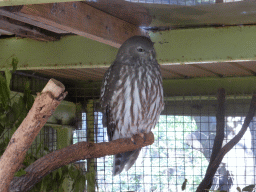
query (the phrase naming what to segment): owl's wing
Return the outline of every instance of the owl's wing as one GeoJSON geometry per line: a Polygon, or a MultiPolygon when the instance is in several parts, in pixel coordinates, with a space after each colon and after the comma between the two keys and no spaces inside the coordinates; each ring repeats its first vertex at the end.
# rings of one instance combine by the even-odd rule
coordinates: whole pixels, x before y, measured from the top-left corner
{"type": "Polygon", "coordinates": [[[113,95],[116,82],[116,77],[115,70],[116,66],[114,64],[110,66],[106,72],[104,77],[101,89],[100,101],[101,105],[102,108],[106,108],[110,101],[113,95]]]}
{"type": "Polygon", "coordinates": [[[109,105],[107,105],[105,111],[103,115],[103,122],[104,120],[106,124],[105,125],[103,124],[104,127],[107,127],[107,132],[109,141],[112,141],[113,136],[116,126],[115,122],[111,119],[109,107],[109,105]]]}
{"type": "Polygon", "coordinates": [[[109,105],[109,103],[114,93],[116,84],[118,77],[118,73],[115,72],[117,67],[116,68],[115,62],[114,64],[110,66],[105,74],[103,81],[103,84],[101,90],[100,102],[103,109],[103,126],[106,127],[107,127],[107,131],[109,140],[110,142],[112,140],[115,129],[116,126],[114,121],[111,118],[110,113],[111,109],[109,105]]]}

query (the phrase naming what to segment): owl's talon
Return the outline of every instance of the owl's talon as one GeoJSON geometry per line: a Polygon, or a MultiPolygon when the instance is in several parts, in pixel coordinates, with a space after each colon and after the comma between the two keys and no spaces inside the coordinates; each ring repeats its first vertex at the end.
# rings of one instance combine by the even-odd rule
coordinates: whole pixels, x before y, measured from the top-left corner
{"type": "Polygon", "coordinates": [[[146,140],[145,133],[139,133],[139,136],[144,139],[144,144],[146,140]]]}
{"type": "Polygon", "coordinates": [[[136,143],[133,137],[132,136],[131,140],[136,146],[136,143]]]}

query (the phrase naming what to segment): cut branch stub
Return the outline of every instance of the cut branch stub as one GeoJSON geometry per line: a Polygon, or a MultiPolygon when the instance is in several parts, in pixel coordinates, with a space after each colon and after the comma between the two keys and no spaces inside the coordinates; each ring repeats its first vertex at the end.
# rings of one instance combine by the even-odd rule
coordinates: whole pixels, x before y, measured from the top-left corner
{"type": "Polygon", "coordinates": [[[50,79],[44,88],[41,93],[51,92],[50,93],[54,96],[52,97],[57,98],[62,94],[59,93],[64,93],[65,87],[62,83],[52,78],[53,79],[50,79]]]}
{"type": "Polygon", "coordinates": [[[60,103],[66,96],[67,92],[63,92],[65,88],[63,84],[53,79],[51,79],[44,88],[43,93],[37,95],[33,105],[26,117],[18,128],[13,135],[5,151],[1,157],[0,162],[0,192],[7,192],[9,188],[9,185],[13,178],[14,174],[18,169],[23,161],[27,151],[31,145],[37,135],[41,129],[55,110],[60,103]]]}

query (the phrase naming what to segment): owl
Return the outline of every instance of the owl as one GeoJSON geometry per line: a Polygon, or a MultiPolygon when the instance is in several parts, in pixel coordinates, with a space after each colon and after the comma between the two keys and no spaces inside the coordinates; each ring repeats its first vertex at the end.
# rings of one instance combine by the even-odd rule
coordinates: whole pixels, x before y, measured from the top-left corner
{"type": "MultiPolygon", "coordinates": [[[[142,36],[133,36],[123,43],[118,52],[115,60],[106,72],[102,84],[100,100],[101,106],[104,112],[103,117],[104,124],[107,128],[108,136],[110,141],[123,138],[131,138],[136,134],[142,134],[149,133],[156,125],[159,119],[160,114],[164,107],[162,79],[160,68],[156,58],[156,54],[152,42],[148,37],[142,36]]],[[[114,155],[113,170],[113,175],[120,174],[124,168],[127,172],[135,162],[141,150],[141,148],[131,151],[114,155]]]]}

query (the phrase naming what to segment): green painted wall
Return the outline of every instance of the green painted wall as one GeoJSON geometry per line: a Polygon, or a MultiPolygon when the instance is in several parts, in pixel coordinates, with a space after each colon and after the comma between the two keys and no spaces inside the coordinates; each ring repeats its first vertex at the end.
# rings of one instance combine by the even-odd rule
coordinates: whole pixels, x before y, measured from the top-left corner
{"type": "MultiPolygon", "coordinates": [[[[236,27],[210,28],[183,29],[152,33],[150,35],[155,44],[157,54],[157,58],[160,64],[169,64],[176,63],[183,64],[187,62],[229,61],[240,60],[256,60],[256,26],[237,26],[236,27]]],[[[41,42],[28,39],[8,38],[10,39],[0,39],[0,70],[10,66],[11,57],[15,55],[19,60],[19,70],[32,69],[39,69],[50,68],[54,69],[67,68],[80,68],[105,66],[109,66],[115,58],[118,49],[112,47],[83,37],[75,36],[67,36],[56,42],[41,42]]],[[[176,95],[201,94],[215,94],[218,88],[224,87],[228,93],[245,92],[250,93],[256,90],[256,82],[255,77],[232,77],[228,78],[203,78],[164,80],[165,93],[167,97],[176,95]]],[[[97,88],[98,95],[101,82],[82,84],[88,88],[97,88]]],[[[78,87],[78,84],[73,85],[78,87]]],[[[86,95],[89,97],[92,95],[86,95]]]]}
{"type": "Polygon", "coordinates": [[[151,31],[150,36],[153,42],[155,42],[155,48],[157,53],[157,57],[160,64],[171,63],[199,62],[220,61],[245,60],[256,60],[256,26],[234,26],[236,27],[208,28],[184,29],[166,31],[153,33],[151,31]]]}
{"type": "MultiPolygon", "coordinates": [[[[181,29],[152,33],[150,33],[151,38],[155,43],[155,47],[157,54],[157,58],[160,64],[164,64],[179,63],[183,64],[187,62],[200,62],[246,60],[256,60],[256,26],[238,26],[234,27],[214,28],[181,29]]],[[[79,68],[90,67],[109,66],[115,58],[118,49],[112,47],[80,36],[66,36],[59,41],[51,42],[43,42],[27,39],[10,38],[0,40],[0,70],[5,68],[10,61],[12,56],[17,56],[19,60],[19,70],[31,69],[58,68],[79,68]]]]}
{"type": "Polygon", "coordinates": [[[78,36],[66,36],[68,37],[63,37],[60,41],[42,42],[24,38],[25,39],[16,38],[0,39],[0,70],[2,70],[6,67],[11,67],[11,57],[16,56],[19,61],[18,70],[35,69],[41,69],[48,68],[46,69],[74,68],[78,68],[110,65],[115,57],[118,49],[89,39],[84,37],[78,36]]]}

